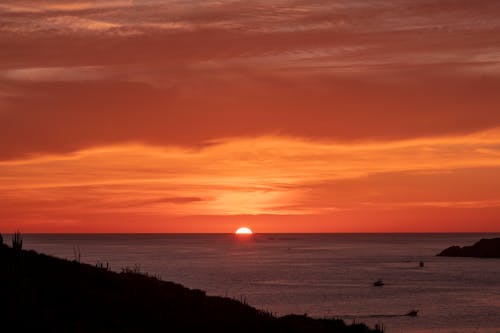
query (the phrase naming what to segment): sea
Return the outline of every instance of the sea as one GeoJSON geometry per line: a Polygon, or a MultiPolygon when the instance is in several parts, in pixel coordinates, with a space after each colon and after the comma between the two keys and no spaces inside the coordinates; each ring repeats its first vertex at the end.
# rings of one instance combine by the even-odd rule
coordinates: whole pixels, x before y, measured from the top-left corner
{"type": "Polygon", "coordinates": [[[437,257],[437,253],[452,245],[471,245],[482,238],[500,237],[500,234],[255,234],[251,236],[239,236],[231,234],[25,234],[24,247],[38,252],[72,260],[77,259],[90,264],[107,264],[116,272],[128,267],[192,288],[205,290],[209,295],[226,296],[244,301],[253,306],[280,315],[292,313],[321,318],[341,318],[348,322],[363,322],[369,325],[383,324],[386,332],[427,333],[475,332],[500,333],[500,259],[457,258],[437,257]],[[374,287],[373,282],[381,278],[386,284],[382,287],[374,287]],[[417,317],[403,316],[411,310],[419,310],[417,317]]]}

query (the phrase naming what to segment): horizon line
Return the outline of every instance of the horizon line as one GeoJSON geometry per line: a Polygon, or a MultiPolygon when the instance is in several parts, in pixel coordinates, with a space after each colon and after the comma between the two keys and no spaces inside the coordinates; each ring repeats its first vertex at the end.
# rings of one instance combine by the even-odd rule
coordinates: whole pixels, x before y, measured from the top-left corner
{"type": "MultiPolygon", "coordinates": [[[[237,235],[233,232],[25,232],[20,233],[24,235],[237,235]]],[[[428,232],[422,231],[424,232],[254,232],[249,236],[256,235],[289,234],[303,234],[318,235],[322,234],[329,235],[335,234],[340,235],[344,234],[349,235],[368,235],[391,234],[416,234],[414,235],[423,234],[500,234],[500,231],[461,231],[457,232],[453,231],[446,231],[428,232]]],[[[0,232],[0,234],[11,235],[16,232],[0,232]]]]}

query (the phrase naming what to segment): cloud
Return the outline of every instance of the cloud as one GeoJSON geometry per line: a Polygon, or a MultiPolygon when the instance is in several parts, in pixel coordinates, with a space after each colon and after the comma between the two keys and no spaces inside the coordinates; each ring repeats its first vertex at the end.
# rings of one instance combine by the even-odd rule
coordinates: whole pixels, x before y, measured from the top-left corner
{"type": "MultiPolygon", "coordinates": [[[[239,215],[266,216],[282,224],[281,216],[289,216],[298,227],[303,216],[335,215],[345,221],[360,221],[363,214],[391,210],[395,216],[412,218],[409,211],[423,218],[444,210],[460,221],[459,210],[482,206],[487,221],[495,215],[498,199],[480,174],[497,176],[500,117],[500,92],[499,1],[488,0],[472,3],[462,0],[452,2],[383,0],[379,1],[96,1],[74,2],[68,1],[3,1],[0,8],[0,176],[3,200],[8,206],[3,221],[25,218],[47,226],[49,217],[77,228],[84,221],[94,226],[112,216],[135,222],[149,216],[159,228],[162,219],[169,219],[171,225],[182,226],[181,216],[239,215]],[[468,191],[454,191],[456,184],[468,191]],[[440,192],[433,184],[443,184],[440,192]]],[[[222,227],[228,222],[222,217],[214,223],[222,227]]]]}
{"type": "Polygon", "coordinates": [[[500,129],[469,135],[368,143],[350,143],[317,142],[285,137],[266,137],[220,141],[203,149],[167,148],[138,145],[123,145],[95,148],[68,155],[44,156],[32,159],[0,162],[0,198],[5,207],[4,216],[32,215],[51,216],[55,219],[91,212],[95,214],[120,214],[125,212],[137,216],[162,216],[169,218],[192,215],[304,215],[339,214],[350,211],[377,211],[384,212],[421,209],[425,211],[436,208],[453,209],[498,207],[500,200],[496,178],[500,180],[500,129]]]}
{"type": "Polygon", "coordinates": [[[204,199],[197,197],[161,197],[157,198],[148,200],[141,200],[123,203],[123,208],[128,207],[137,207],[146,206],[150,207],[159,204],[187,204],[197,202],[204,201],[204,199]]]}
{"type": "Polygon", "coordinates": [[[103,78],[102,70],[97,67],[47,67],[43,68],[27,68],[7,70],[0,72],[0,77],[10,80],[38,82],[49,82],[72,81],[78,81],[97,80],[103,78]]]}
{"type": "Polygon", "coordinates": [[[426,83],[374,82],[324,77],[297,77],[286,75],[263,75],[259,73],[231,72],[219,77],[220,71],[193,71],[177,73],[166,70],[164,87],[157,87],[146,82],[118,81],[71,81],[76,76],[86,76],[88,72],[61,70],[63,82],[40,82],[55,74],[53,70],[43,71],[37,82],[10,83],[5,92],[16,98],[7,98],[0,108],[0,131],[4,134],[0,145],[0,158],[16,158],[33,154],[71,152],[94,146],[114,144],[121,142],[139,142],[164,146],[176,145],[196,147],[221,138],[246,137],[276,134],[320,140],[351,141],[356,140],[385,140],[466,133],[499,126],[500,121],[498,92],[500,88],[500,79],[482,78],[465,80],[434,77],[432,85],[426,83]]]}
{"type": "Polygon", "coordinates": [[[384,140],[467,133],[499,126],[500,52],[498,46],[499,25],[495,15],[499,2],[485,1],[472,6],[463,1],[434,5],[430,2],[381,1],[376,3],[343,1],[337,2],[214,2],[88,2],[76,3],[18,1],[2,4],[5,13],[0,20],[0,108],[0,130],[5,138],[0,144],[0,160],[35,154],[70,152],[96,146],[132,142],[160,145],[202,146],[220,138],[279,134],[316,140],[384,140]],[[36,12],[11,10],[20,7],[35,8],[36,12]]]}
{"type": "Polygon", "coordinates": [[[115,9],[121,7],[126,7],[131,5],[132,1],[128,0],[117,0],[95,1],[41,1],[23,0],[17,1],[6,1],[2,4],[0,4],[0,10],[16,13],[36,13],[53,11],[60,12],[70,11],[68,12],[87,11],[93,9],[101,9],[110,8],[115,9]]]}

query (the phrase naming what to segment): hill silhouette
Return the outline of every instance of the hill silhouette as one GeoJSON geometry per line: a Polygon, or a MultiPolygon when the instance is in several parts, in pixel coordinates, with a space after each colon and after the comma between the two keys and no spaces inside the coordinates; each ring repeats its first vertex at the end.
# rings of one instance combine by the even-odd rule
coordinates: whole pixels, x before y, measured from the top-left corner
{"type": "Polygon", "coordinates": [[[500,258],[500,238],[495,238],[491,239],[482,239],[471,246],[466,246],[462,247],[456,246],[452,246],[440,252],[437,256],[460,257],[468,257],[491,258],[500,258]]]}
{"type": "Polygon", "coordinates": [[[349,325],[338,319],[315,319],[302,315],[292,315],[277,317],[268,312],[258,310],[237,300],[214,296],[207,296],[204,291],[186,288],[179,284],[163,281],[157,278],[126,269],[121,273],[113,272],[102,266],[98,267],[67,260],[1,245],[0,250],[0,262],[1,328],[7,332],[142,332],[297,332],[336,332],[357,333],[382,332],[378,329],[372,330],[365,325],[357,323],[349,325]]]}

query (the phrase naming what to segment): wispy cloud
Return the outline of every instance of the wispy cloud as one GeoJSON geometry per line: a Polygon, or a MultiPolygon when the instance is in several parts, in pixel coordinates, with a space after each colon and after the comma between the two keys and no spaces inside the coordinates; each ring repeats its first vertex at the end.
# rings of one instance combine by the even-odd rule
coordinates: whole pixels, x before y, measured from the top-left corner
{"type": "Polygon", "coordinates": [[[0,181],[3,221],[28,220],[47,224],[49,219],[75,225],[109,220],[109,215],[136,222],[145,216],[158,220],[187,216],[287,216],[297,222],[300,216],[334,214],[345,221],[362,220],[363,212],[380,210],[405,211],[401,216],[439,209],[454,211],[480,209],[494,217],[499,198],[482,175],[497,177],[499,166],[500,126],[500,26],[498,1],[435,1],[427,0],[327,1],[254,0],[248,1],[39,1],[17,0],[0,3],[0,181]]]}
{"type": "Polygon", "coordinates": [[[44,82],[75,81],[97,80],[103,77],[102,68],[89,66],[87,67],[62,67],[28,68],[16,69],[0,71],[0,77],[2,77],[11,80],[28,81],[35,82],[39,81],[44,82]]]}
{"type": "Polygon", "coordinates": [[[330,212],[379,207],[383,210],[422,206],[431,207],[496,207],[499,199],[495,180],[500,172],[500,129],[464,136],[431,138],[400,141],[342,144],[330,142],[313,142],[289,138],[271,137],[226,140],[200,150],[138,146],[113,146],[86,150],[70,156],[66,155],[0,163],[2,202],[11,202],[13,207],[29,198],[29,208],[21,204],[21,208],[29,211],[46,210],[76,214],[85,209],[100,213],[123,212],[172,216],[178,215],[299,214],[322,214],[330,212]],[[70,197],[72,204],[63,204],[70,197]]]}

